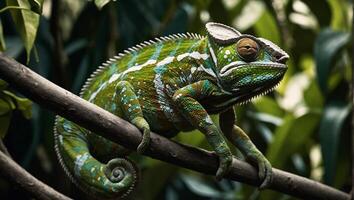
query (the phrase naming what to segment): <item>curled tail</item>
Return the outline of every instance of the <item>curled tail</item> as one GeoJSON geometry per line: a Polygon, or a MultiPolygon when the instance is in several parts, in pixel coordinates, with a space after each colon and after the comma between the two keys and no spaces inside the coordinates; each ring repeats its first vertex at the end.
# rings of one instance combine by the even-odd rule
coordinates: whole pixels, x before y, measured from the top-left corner
{"type": "MultiPolygon", "coordinates": [[[[67,174],[71,179],[74,184],[87,193],[92,194],[98,197],[111,198],[123,198],[132,192],[135,187],[138,178],[137,177],[138,170],[133,162],[125,158],[116,158],[112,159],[106,164],[101,162],[91,155],[88,143],[88,137],[81,127],[61,117],[57,117],[54,132],[55,130],[55,149],[60,162],[67,174]]],[[[112,150],[118,150],[116,148],[112,150]]]]}

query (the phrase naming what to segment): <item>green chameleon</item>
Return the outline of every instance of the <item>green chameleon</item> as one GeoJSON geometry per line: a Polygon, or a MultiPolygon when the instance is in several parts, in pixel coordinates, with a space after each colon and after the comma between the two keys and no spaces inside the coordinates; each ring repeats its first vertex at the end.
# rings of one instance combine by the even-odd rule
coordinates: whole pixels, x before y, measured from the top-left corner
{"type": "MultiPolygon", "coordinates": [[[[196,34],[176,34],[147,41],[129,49],[103,64],[98,70],[94,72],[83,87],[80,96],[89,101],[132,123],[142,131],[142,140],[136,151],[141,153],[149,146],[150,130],[166,137],[173,137],[179,132],[197,129],[205,135],[206,139],[219,158],[219,166],[215,176],[219,180],[227,173],[232,161],[232,155],[223,135],[244,154],[247,159],[257,164],[259,171],[258,175],[263,182],[261,188],[269,186],[272,176],[272,169],[270,164],[245,133],[235,123],[234,105],[250,101],[254,97],[269,92],[279,83],[287,69],[285,63],[289,56],[280,48],[268,40],[240,33],[231,27],[217,23],[207,23],[206,28],[208,35],[204,37],[196,34]],[[209,116],[213,114],[220,114],[220,130],[209,116]]],[[[91,132],[61,117],[57,117],[55,128],[55,146],[60,162],[71,179],[81,189],[97,196],[108,198],[124,197],[132,191],[137,181],[137,169],[134,163],[126,158],[131,152],[123,147],[91,132]]]]}

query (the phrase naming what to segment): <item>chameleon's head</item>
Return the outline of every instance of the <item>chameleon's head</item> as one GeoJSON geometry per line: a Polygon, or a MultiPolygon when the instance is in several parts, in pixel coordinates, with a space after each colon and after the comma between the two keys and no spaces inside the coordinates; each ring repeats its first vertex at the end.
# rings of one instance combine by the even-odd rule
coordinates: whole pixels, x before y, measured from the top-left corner
{"type": "Polygon", "coordinates": [[[222,88],[228,92],[244,96],[243,100],[249,99],[255,95],[265,92],[273,88],[279,83],[287,69],[285,64],[289,57],[287,53],[271,42],[265,39],[239,33],[239,32],[231,27],[222,24],[214,23],[207,23],[206,26],[210,48],[210,53],[213,59],[216,68],[215,70],[222,88]]]}

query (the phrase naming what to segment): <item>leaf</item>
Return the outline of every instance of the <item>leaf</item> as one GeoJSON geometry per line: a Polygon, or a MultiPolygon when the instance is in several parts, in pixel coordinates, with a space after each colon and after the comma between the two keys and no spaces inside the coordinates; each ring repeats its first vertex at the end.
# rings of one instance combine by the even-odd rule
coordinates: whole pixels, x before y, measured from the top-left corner
{"type": "Polygon", "coordinates": [[[336,57],[335,56],[338,52],[340,50],[348,43],[350,38],[350,34],[348,33],[334,31],[330,29],[326,29],[321,31],[315,42],[314,49],[315,58],[316,64],[316,71],[320,88],[323,94],[327,94],[327,82],[330,71],[336,57]]]}
{"type": "Polygon", "coordinates": [[[254,101],[252,105],[255,107],[257,111],[267,113],[271,115],[277,116],[279,117],[283,116],[284,112],[279,106],[275,100],[267,96],[263,96],[259,98],[258,98],[254,101]]]}
{"type": "Polygon", "coordinates": [[[351,105],[344,102],[344,101],[332,100],[325,106],[320,124],[319,133],[320,140],[324,166],[325,171],[324,178],[324,183],[331,185],[333,184],[334,178],[336,171],[337,156],[339,139],[340,139],[340,133],[344,123],[351,109],[351,105]]]}
{"type": "Polygon", "coordinates": [[[19,97],[12,93],[8,91],[4,91],[4,95],[5,94],[9,96],[14,100],[15,100],[16,104],[16,109],[21,110],[23,115],[26,119],[30,119],[32,115],[32,103],[29,99],[25,98],[23,98],[19,97]]]}
{"type": "Polygon", "coordinates": [[[255,28],[256,35],[267,39],[271,41],[276,44],[280,45],[281,43],[280,31],[279,31],[278,27],[274,18],[270,13],[269,11],[265,10],[259,19],[255,24],[254,28],[255,28]]]}
{"type": "Polygon", "coordinates": [[[317,113],[311,113],[311,112],[296,118],[291,114],[285,116],[283,124],[276,129],[273,137],[273,141],[269,147],[266,156],[274,167],[278,167],[281,168],[290,157],[293,154],[297,152],[302,148],[306,140],[308,140],[311,135],[314,131],[317,126],[321,116],[317,113]]]}
{"type": "Polygon", "coordinates": [[[6,48],[6,46],[4,36],[2,24],[1,19],[0,20],[0,51],[4,51],[6,48]]]}
{"type": "Polygon", "coordinates": [[[105,5],[109,3],[111,0],[95,0],[95,2],[94,0],[95,4],[98,8],[98,9],[102,9],[105,5]]]}
{"type": "MultiPolygon", "coordinates": [[[[29,62],[30,57],[30,53],[33,47],[37,32],[37,31],[39,24],[40,15],[37,14],[31,11],[25,10],[21,10],[11,9],[10,12],[16,28],[20,35],[22,40],[23,40],[24,44],[27,54],[27,62],[29,62]]],[[[7,6],[15,6],[24,8],[31,9],[31,5],[29,1],[23,0],[6,0],[7,6]]]]}

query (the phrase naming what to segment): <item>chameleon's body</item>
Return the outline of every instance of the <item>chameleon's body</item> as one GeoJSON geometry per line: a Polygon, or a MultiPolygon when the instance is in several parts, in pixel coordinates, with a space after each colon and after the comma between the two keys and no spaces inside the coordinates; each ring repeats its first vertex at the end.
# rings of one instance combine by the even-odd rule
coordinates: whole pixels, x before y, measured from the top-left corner
{"type": "MultiPolygon", "coordinates": [[[[223,137],[222,133],[247,156],[256,162],[260,170],[260,178],[264,179],[265,185],[269,184],[271,176],[271,168],[269,163],[255,147],[246,135],[234,123],[233,105],[247,101],[257,95],[264,93],[273,88],[281,79],[286,70],[284,62],[288,57],[286,53],[267,40],[241,34],[230,27],[214,23],[207,23],[208,38],[193,34],[180,34],[161,38],[141,44],[110,60],[97,70],[86,83],[81,92],[81,97],[131,122],[143,131],[143,139],[137,150],[141,152],[148,146],[150,130],[167,137],[172,137],[181,131],[197,129],[204,133],[208,142],[221,159],[216,178],[221,178],[227,171],[232,159],[230,151],[223,137]],[[221,113],[220,118],[221,132],[212,121],[209,115],[221,113]]],[[[129,151],[114,143],[94,134],[63,118],[58,117],[56,123],[56,149],[62,164],[75,183],[80,187],[98,195],[106,197],[115,197],[124,195],[130,192],[136,181],[136,173],[135,168],[129,160],[113,158],[128,156],[129,151]]]]}

